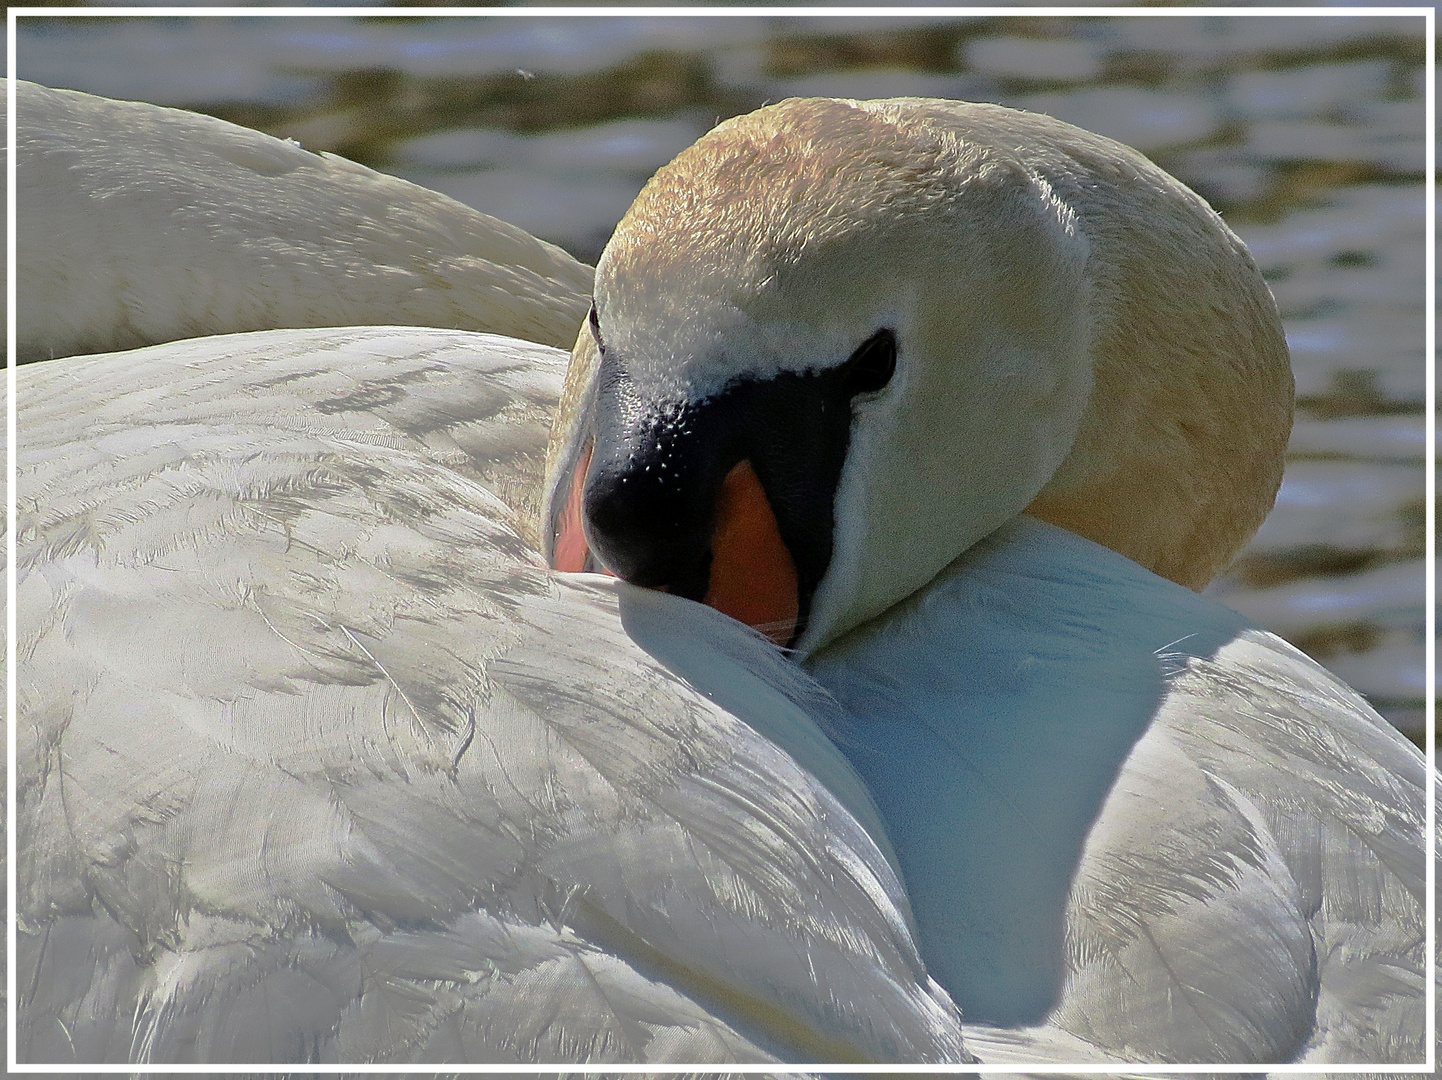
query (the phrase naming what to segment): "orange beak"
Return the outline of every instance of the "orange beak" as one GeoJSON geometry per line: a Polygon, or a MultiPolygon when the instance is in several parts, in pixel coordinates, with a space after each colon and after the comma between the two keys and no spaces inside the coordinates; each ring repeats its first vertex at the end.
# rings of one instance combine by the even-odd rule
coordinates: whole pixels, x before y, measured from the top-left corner
{"type": "Polygon", "coordinates": [[[709,585],[704,603],[758,630],[783,647],[794,636],[798,615],[798,581],[794,561],[779,532],[777,522],[763,488],[749,461],[744,461],[732,468],[723,482],[718,499],[716,521],[712,536],[712,560],[709,585]]]}

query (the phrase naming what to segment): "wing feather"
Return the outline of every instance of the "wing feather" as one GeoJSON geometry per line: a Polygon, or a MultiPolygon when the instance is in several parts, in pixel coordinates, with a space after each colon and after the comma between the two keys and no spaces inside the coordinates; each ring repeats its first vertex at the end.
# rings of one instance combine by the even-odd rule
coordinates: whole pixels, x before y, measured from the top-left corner
{"type": "MultiPolygon", "coordinates": [[[[816,725],[826,694],[763,641],[708,609],[599,578],[547,572],[518,533],[524,514],[497,499],[436,432],[529,430],[505,401],[559,386],[559,355],[470,334],[379,329],[221,337],[26,369],[21,404],[20,708],[21,1058],[40,1061],[633,1061],[816,1058],[965,1060],[954,1005],[924,974],[897,874],[864,825],[802,762],[841,776],[846,766],[816,725]],[[635,643],[622,618],[642,636],[668,636],[674,649],[730,656],[723,706],[635,643]],[[413,401],[476,381],[488,389],[459,392],[475,411],[413,401]],[[798,758],[745,722],[748,710],[792,747],[798,758]]],[[[854,775],[845,798],[867,815],[854,775]]]]}

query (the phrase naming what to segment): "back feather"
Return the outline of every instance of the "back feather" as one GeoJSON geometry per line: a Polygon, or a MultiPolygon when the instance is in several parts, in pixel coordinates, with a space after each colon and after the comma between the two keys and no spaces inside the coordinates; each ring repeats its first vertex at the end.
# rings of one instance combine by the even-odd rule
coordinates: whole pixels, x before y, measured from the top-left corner
{"type": "Polygon", "coordinates": [[[17,281],[18,360],[27,361],[141,346],[194,336],[285,327],[396,324],[481,330],[569,348],[588,308],[592,271],[560,249],[445,196],[339,158],[203,115],[20,83],[17,87],[17,255],[24,272],[17,281]]]}

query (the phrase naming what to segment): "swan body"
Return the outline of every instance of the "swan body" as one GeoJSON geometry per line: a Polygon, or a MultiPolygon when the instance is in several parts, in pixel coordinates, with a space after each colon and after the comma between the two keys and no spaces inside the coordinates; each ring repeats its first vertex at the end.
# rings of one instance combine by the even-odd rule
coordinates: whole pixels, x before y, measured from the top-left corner
{"type": "Polygon", "coordinates": [[[321,1061],[713,1061],[795,1059],[967,1060],[953,1006],[928,977],[912,942],[906,902],[864,789],[816,724],[837,711],[811,680],[744,628],[715,612],[606,578],[552,574],[518,536],[518,516],[482,481],[538,473],[547,412],[561,385],[562,354],[495,336],[397,327],[228,335],[22,368],[20,372],[19,596],[19,1060],[40,1062],[321,1061]]]}
{"type": "Polygon", "coordinates": [[[328,154],[311,153],[297,144],[194,113],[17,83],[18,263],[25,270],[17,282],[18,357],[20,362],[142,346],[193,336],[264,329],[388,323],[481,330],[569,348],[588,303],[592,271],[555,246],[434,192],[328,154]]]}
{"type": "Polygon", "coordinates": [[[1262,519],[1275,491],[1290,415],[1291,380],[1274,308],[1243,247],[1202,202],[1130,150],[1050,120],[992,107],[908,100],[789,102],[722,125],[651,181],[602,257],[591,316],[561,388],[557,353],[457,331],[381,328],[245,333],[32,367],[21,373],[19,627],[20,1047],[23,1060],[863,1060],[992,1061],[1418,1061],[1422,1054],[1422,759],[1357,697],[1291,648],[1193,593],[1262,519]],[[801,664],[688,597],[756,552],[790,567],[791,613],[767,629],[801,664]],[[678,595],[547,569],[527,530],[554,556],[574,523],[597,563],[678,595]],[[559,393],[542,514],[533,516],[542,426],[559,393]]]}

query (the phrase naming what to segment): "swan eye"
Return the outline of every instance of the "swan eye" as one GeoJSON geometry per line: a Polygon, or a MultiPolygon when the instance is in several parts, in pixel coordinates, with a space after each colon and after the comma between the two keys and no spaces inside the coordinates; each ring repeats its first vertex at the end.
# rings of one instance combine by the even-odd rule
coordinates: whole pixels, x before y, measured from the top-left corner
{"type": "Polygon", "coordinates": [[[895,372],[897,347],[894,331],[884,327],[873,335],[856,350],[843,367],[849,389],[852,395],[879,391],[887,385],[895,372]]]}
{"type": "Polygon", "coordinates": [[[589,328],[594,340],[599,348],[604,348],[599,323],[599,319],[594,300],[589,308],[587,320],[589,328]]]}

